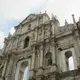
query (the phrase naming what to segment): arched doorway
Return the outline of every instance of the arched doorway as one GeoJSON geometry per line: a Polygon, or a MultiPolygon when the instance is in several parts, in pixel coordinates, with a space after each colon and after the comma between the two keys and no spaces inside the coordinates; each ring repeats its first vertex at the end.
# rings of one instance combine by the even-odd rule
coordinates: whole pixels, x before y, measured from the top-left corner
{"type": "Polygon", "coordinates": [[[28,65],[24,71],[24,73],[23,80],[28,80],[29,78],[29,68],[28,65]]]}
{"type": "Polygon", "coordinates": [[[29,65],[28,60],[21,60],[23,61],[19,61],[17,67],[15,78],[15,80],[28,80],[29,76],[29,65]]]}

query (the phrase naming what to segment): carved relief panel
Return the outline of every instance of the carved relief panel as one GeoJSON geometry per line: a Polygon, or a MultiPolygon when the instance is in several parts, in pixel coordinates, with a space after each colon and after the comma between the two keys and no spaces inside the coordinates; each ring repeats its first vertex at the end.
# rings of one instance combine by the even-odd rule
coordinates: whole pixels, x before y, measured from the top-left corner
{"type": "Polygon", "coordinates": [[[13,44],[12,42],[13,49],[17,48],[18,40],[18,38],[13,38],[13,44]]]}
{"type": "Polygon", "coordinates": [[[58,47],[63,49],[68,48],[72,46],[73,46],[74,42],[74,39],[71,37],[66,37],[66,38],[59,41],[58,42],[58,47]]]}
{"type": "Polygon", "coordinates": [[[27,24],[26,24],[22,26],[21,34],[23,34],[27,32],[28,32],[29,25],[27,24]]]}
{"type": "Polygon", "coordinates": [[[43,34],[42,31],[42,27],[39,27],[38,30],[38,40],[41,40],[43,36],[41,35],[43,34]]]}
{"type": "Polygon", "coordinates": [[[37,29],[35,29],[35,30],[31,32],[31,40],[33,41],[37,40],[37,29]]]}
{"type": "Polygon", "coordinates": [[[49,37],[50,35],[50,25],[46,25],[45,28],[45,37],[49,37]]]}
{"type": "Polygon", "coordinates": [[[46,44],[45,42],[45,46],[44,50],[45,54],[48,52],[50,52],[50,45],[48,41],[46,44]]]}
{"type": "Polygon", "coordinates": [[[21,28],[17,28],[16,30],[16,34],[20,34],[21,28]]]}
{"type": "Polygon", "coordinates": [[[24,37],[20,36],[22,37],[19,37],[17,44],[18,49],[24,48],[23,47],[23,41],[24,37]]]}
{"type": "Polygon", "coordinates": [[[8,43],[6,47],[6,51],[8,51],[12,49],[12,46],[13,40],[9,40],[11,41],[8,41],[8,43]]]}
{"type": "Polygon", "coordinates": [[[32,31],[31,34],[31,40],[34,41],[35,39],[35,31],[32,31]]]}

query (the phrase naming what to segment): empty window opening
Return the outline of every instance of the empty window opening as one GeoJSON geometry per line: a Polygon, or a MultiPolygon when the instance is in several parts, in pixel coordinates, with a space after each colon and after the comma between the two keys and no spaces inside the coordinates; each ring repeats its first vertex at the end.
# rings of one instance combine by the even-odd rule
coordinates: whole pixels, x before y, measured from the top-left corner
{"type": "Polygon", "coordinates": [[[68,71],[73,70],[74,70],[74,63],[72,53],[71,51],[67,51],[66,53],[65,51],[65,57],[66,63],[66,67],[68,71]]]}
{"type": "Polygon", "coordinates": [[[29,67],[26,67],[25,71],[24,72],[23,80],[28,80],[29,78],[29,67]]]}
{"type": "Polygon", "coordinates": [[[29,78],[29,70],[28,63],[29,62],[25,61],[21,63],[19,72],[19,76],[18,80],[28,80],[29,78]]]}
{"type": "Polygon", "coordinates": [[[70,57],[68,61],[69,61],[69,68],[70,70],[74,70],[74,66],[73,57],[70,57]]]}
{"type": "Polygon", "coordinates": [[[24,44],[24,48],[28,47],[29,43],[29,36],[25,38],[24,44]]]}

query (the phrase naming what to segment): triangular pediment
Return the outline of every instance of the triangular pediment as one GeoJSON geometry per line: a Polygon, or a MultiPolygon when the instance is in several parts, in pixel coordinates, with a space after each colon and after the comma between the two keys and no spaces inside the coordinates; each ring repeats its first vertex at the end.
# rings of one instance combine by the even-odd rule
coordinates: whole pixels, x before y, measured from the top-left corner
{"type": "Polygon", "coordinates": [[[26,17],[18,26],[15,26],[15,28],[19,27],[20,24],[24,24],[23,25],[29,22],[30,21],[31,21],[37,18],[38,17],[39,18],[43,18],[47,17],[48,21],[50,19],[47,13],[42,13],[44,14],[31,14],[26,17]],[[46,17],[43,17],[44,16],[46,17]]]}
{"type": "Polygon", "coordinates": [[[31,14],[25,18],[21,23],[24,24],[30,20],[34,19],[36,17],[35,14],[31,14]]]}

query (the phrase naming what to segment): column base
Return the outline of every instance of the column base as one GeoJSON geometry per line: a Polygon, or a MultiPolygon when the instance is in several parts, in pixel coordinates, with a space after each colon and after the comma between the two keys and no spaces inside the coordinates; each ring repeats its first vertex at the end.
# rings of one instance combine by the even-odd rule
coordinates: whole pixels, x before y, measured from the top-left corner
{"type": "Polygon", "coordinates": [[[53,73],[53,72],[57,72],[57,68],[56,64],[54,64],[52,65],[46,66],[44,69],[44,74],[53,73]]]}
{"type": "Polygon", "coordinates": [[[37,80],[33,77],[30,77],[29,80],[37,80]]]}
{"type": "Polygon", "coordinates": [[[37,77],[39,75],[43,75],[43,67],[39,67],[36,72],[37,77]]]}
{"type": "Polygon", "coordinates": [[[5,77],[1,77],[0,80],[5,80],[5,77]]]}
{"type": "Polygon", "coordinates": [[[80,72],[80,66],[77,66],[77,67],[80,72]]]}
{"type": "Polygon", "coordinates": [[[36,76],[36,80],[59,80],[60,79],[58,73],[56,72],[54,73],[50,73],[46,75],[44,75],[36,76]]]}
{"type": "Polygon", "coordinates": [[[37,80],[46,80],[44,75],[39,75],[41,76],[37,76],[36,79],[37,80]]]}
{"type": "Polygon", "coordinates": [[[31,69],[30,72],[30,77],[35,77],[36,71],[33,69],[31,69]]]}

